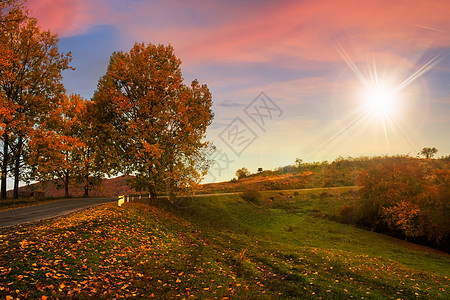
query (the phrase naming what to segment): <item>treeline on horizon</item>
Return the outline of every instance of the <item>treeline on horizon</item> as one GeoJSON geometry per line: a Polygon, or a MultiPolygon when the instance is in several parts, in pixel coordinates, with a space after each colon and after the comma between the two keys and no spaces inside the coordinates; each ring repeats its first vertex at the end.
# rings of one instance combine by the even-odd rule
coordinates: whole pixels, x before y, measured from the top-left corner
{"type": "MultiPolygon", "coordinates": [[[[307,187],[328,187],[351,186],[355,186],[359,185],[359,176],[362,171],[367,170],[377,165],[379,165],[391,160],[411,159],[424,160],[417,157],[412,157],[408,155],[403,155],[389,156],[363,156],[355,158],[339,156],[334,161],[308,162],[304,163],[298,158],[294,164],[280,167],[259,173],[251,174],[256,176],[267,175],[300,174],[304,172],[312,172],[310,179],[308,180],[307,187]]],[[[440,162],[450,162],[450,155],[432,160],[440,165],[440,162]]]]}
{"type": "Polygon", "coordinates": [[[298,158],[294,164],[281,167],[271,170],[261,171],[251,174],[244,168],[238,170],[236,174],[240,179],[235,178],[229,182],[230,190],[239,186],[238,190],[253,189],[262,190],[267,189],[278,190],[285,189],[358,186],[358,190],[350,204],[344,204],[331,219],[341,222],[354,225],[370,230],[438,248],[448,252],[450,248],[450,155],[434,159],[429,155],[425,158],[413,157],[406,155],[386,156],[349,158],[339,157],[331,162],[326,161],[320,162],[304,163],[298,158]]]}

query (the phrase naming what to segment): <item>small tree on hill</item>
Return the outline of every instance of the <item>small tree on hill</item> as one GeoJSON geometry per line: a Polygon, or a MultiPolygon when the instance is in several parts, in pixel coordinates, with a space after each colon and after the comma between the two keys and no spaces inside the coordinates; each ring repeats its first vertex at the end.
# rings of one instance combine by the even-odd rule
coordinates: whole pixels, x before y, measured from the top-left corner
{"type": "Polygon", "coordinates": [[[433,157],[438,151],[439,150],[434,147],[430,148],[431,147],[427,147],[423,148],[419,154],[423,155],[424,156],[428,159],[433,157]]]}
{"type": "Polygon", "coordinates": [[[295,162],[294,164],[298,172],[301,172],[302,168],[302,166],[303,160],[299,158],[297,158],[296,157],[295,162]]]}
{"type": "Polygon", "coordinates": [[[242,179],[248,177],[250,174],[249,170],[246,168],[245,167],[238,169],[235,173],[235,174],[238,179],[242,179]]]}

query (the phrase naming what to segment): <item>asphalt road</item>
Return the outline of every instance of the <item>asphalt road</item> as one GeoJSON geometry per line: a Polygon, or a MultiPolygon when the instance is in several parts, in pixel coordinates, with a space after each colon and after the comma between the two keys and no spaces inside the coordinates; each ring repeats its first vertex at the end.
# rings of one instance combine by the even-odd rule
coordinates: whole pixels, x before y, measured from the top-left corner
{"type": "Polygon", "coordinates": [[[0,227],[7,227],[32,222],[69,214],[81,210],[109,202],[117,201],[117,197],[112,198],[81,198],[65,199],[39,205],[32,206],[13,209],[5,211],[0,211],[0,227]]]}
{"type": "MultiPolygon", "coordinates": [[[[81,198],[65,199],[39,205],[8,210],[6,211],[0,211],[0,228],[18,225],[51,218],[68,214],[91,207],[99,205],[104,203],[117,201],[118,197],[112,197],[108,198],[81,198]]],[[[229,193],[209,194],[201,194],[195,195],[192,197],[197,197],[239,194],[236,192],[227,192],[229,193]]],[[[309,188],[307,189],[298,189],[298,191],[315,190],[318,188],[309,188]]],[[[288,190],[292,192],[296,190],[288,190]]]]}
{"type": "MultiPolygon", "coordinates": [[[[111,198],[77,198],[57,200],[57,201],[32,206],[0,211],[0,228],[13,226],[47,219],[65,215],[91,207],[99,205],[104,203],[117,201],[118,197],[113,197],[111,198]]],[[[194,197],[210,196],[218,194],[206,194],[204,195],[195,195],[194,197]]],[[[223,193],[226,194],[235,194],[233,193],[223,193]]]]}

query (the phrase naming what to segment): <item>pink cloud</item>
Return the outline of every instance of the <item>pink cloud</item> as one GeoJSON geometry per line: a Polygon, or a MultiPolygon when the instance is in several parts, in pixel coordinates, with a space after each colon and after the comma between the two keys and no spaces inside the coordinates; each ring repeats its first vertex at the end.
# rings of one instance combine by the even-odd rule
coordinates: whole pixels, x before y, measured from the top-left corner
{"type": "Polygon", "coordinates": [[[82,2],[76,1],[69,1],[59,0],[55,1],[51,0],[40,0],[38,1],[29,1],[28,4],[32,15],[37,16],[39,26],[45,30],[49,29],[53,32],[64,33],[68,28],[72,31],[80,25],[75,25],[77,20],[79,19],[82,12],[82,2]]]}
{"type": "Polygon", "coordinates": [[[435,47],[450,47],[450,20],[447,15],[450,10],[450,2],[437,0],[424,1],[420,0],[396,1],[385,0],[369,1],[347,0],[343,1],[327,0],[255,2],[203,1],[188,2],[179,0],[171,1],[138,1],[114,2],[102,0],[30,0],[28,4],[41,25],[64,36],[80,33],[92,26],[103,24],[113,25],[120,29],[125,40],[159,43],[172,43],[176,48],[177,53],[186,63],[195,63],[199,61],[234,62],[271,62],[276,61],[286,66],[307,61],[337,61],[341,60],[333,46],[335,42],[347,41],[356,53],[364,53],[382,51],[401,51],[413,49],[426,49],[431,45],[435,47]]]}
{"type": "Polygon", "coordinates": [[[432,44],[437,47],[445,47],[450,45],[450,20],[447,15],[450,10],[450,2],[436,1],[336,1],[286,2],[282,5],[274,3],[261,8],[238,22],[226,25],[207,32],[205,38],[189,45],[191,54],[203,59],[207,57],[219,61],[247,61],[253,59],[257,61],[269,60],[273,57],[287,55],[301,60],[339,60],[333,45],[333,41],[339,41],[340,37],[348,38],[354,49],[358,52],[364,53],[383,50],[387,48],[396,51],[414,48],[424,48],[432,44]]]}
{"type": "Polygon", "coordinates": [[[109,6],[105,0],[94,0],[90,1],[82,0],[30,0],[26,2],[30,11],[31,15],[37,18],[39,26],[45,30],[49,30],[53,33],[57,33],[60,37],[70,36],[83,33],[93,26],[112,23],[117,19],[113,7],[109,6]]]}

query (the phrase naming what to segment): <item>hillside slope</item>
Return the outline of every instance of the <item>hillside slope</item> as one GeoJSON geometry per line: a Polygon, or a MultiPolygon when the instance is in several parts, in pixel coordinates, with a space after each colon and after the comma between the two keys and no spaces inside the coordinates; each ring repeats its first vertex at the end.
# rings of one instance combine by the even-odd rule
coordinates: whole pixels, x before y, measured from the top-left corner
{"type": "Polygon", "coordinates": [[[162,199],[156,207],[144,202],[127,203],[121,207],[109,204],[63,218],[1,231],[0,250],[0,297],[39,298],[43,296],[55,298],[109,299],[130,297],[165,299],[173,298],[218,299],[449,299],[450,255],[438,251],[331,221],[322,217],[332,212],[334,208],[351,199],[352,189],[328,189],[293,193],[281,192],[264,193],[264,197],[254,203],[245,201],[237,195],[195,197],[174,204],[162,199]]]}

